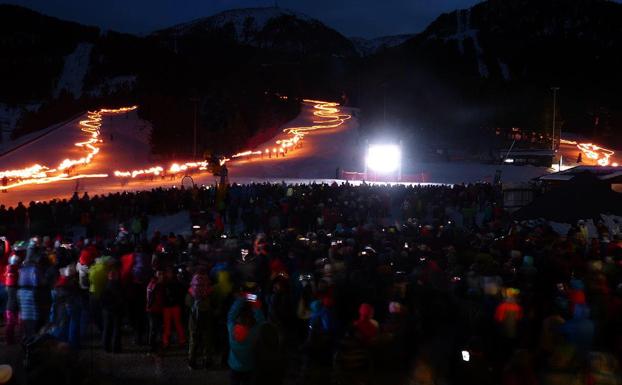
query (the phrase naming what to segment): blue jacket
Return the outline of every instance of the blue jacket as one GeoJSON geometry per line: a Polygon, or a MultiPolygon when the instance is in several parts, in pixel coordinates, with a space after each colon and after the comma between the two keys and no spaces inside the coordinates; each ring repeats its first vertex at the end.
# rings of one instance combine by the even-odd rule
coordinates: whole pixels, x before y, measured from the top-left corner
{"type": "Polygon", "coordinates": [[[256,322],[252,328],[250,328],[248,337],[242,342],[236,341],[233,336],[233,331],[236,319],[245,303],[244,299],[237,299],[233,304],[228,314],[227,326],[229,334],[230,353],[229,351],[228,365],[231,369],[240,372],[251,372],[254,368],[254,346],[260,326],[265,322],[265,318],[261,309],[254,309],[254,317],[256,322]]]}
{"type": "Polygon", "coordinates": [[[574,306],[574,313],[573,318],[562,325],[562,331],[567,337],[569,342],[575,346],[581,353],[586,354],[591,348],[595,331],[594,323],[589,318],[590,312],[588,306],[579,304],[574,306]]]}

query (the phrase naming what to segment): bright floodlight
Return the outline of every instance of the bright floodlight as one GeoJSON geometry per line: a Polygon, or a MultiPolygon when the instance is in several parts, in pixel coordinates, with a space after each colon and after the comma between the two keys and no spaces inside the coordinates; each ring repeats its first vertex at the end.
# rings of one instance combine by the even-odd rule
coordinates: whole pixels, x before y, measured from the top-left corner
{"type": "Polygon", "coordinates": [[[367,167],[371,170],[378,173],[391,173],[396,171],[400,167],[401,159],[401,153],[400,146],[396,145],[370,145],[367,152],[366,163],[367,167]]]}

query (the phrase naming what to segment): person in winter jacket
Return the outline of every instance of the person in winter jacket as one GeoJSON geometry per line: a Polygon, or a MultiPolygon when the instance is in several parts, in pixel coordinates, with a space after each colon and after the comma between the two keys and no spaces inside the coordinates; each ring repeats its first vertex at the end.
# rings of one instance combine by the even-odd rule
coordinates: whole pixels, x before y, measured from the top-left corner
{"type": "Polygon", "coordinates": [[[90,286],[89,277],[89,270],[90,266],[86,258],[80,258],[76,265],[76,269],[78,276],[78,286],[77,290],[78,300],[77,306],[79,306],[81,316],[80,329],[80,335],[85,336],[87,331],[91,316],[89,300],[89,290],[90,286]]]}
{"type": "Polygon", "coordinates": [[[379,331],[379,325],[377,321],[373,319],[374,314],[374,310],[372,306],[368,304],[364,303],[359,306],[359,318],[353,323],[357,333],[357,336],[363,343],[368,344],[372,342],[377,336],[379,331]]]}
{"type": "Polygon", "coordinates": [[[255,385],[278,385],[283,383],[287,367],[287,356],[280,336],[278,327],[272,323],[266,322],[259,329],[256,345],[255,358],[255,373],[254,379],[255,385]]]}
{"type": "Polygon", "coordinates": [[[142,251],[141,247],[137,247],[134,252],[126,254],[121,257],[121,283],[127,295],[128,309],[128,315],[134,334],[134,343],[139,346],[143,344],[143,338],[145,331],[146,320],[145,309],[145,292],[149,279],[149,272],[151,264],[146,255],[142,251]]]}
{"type": "Polygon", "coordinates": [[[573,312],[573,318],[569,320],[561,326],[562,332],[568,342],[575,347],[577,352],[580,357],[585,357],[589,352],[593,342],[595,330],[594,322],[590,318],[590,308],[586,305],[582,304],[580,305],[575,305],[573,312]]]}
{"type": "Polygon", "coordinates": [[[28,338],[32,336],[36,333],[38,327],[38,323],[40,319],[39,298],[41,286],[41,272],[33,258],[27,258],[23,265],[19,270],[19,275],[18,282],[19,288],[17,294],[20,313],[20,317],[24,330],[24,337],[28,338]]]}
{"type": "Polygon", "coordinates": [[[19,256],[14,255],[9,258],[8,262],[9,262],[5,269],[3,278],[7,293],[7,300],[5,312],[5,320],[6,324],[5,331],[5,339],[8,345],[15,344],[15,332],[18,322],[18,301],[17,297],[19,274],[19,256]]]}
{"type": "Polygon", "coordinates": [[[164,297],[164,288],[163,284],[164,280],[164,271],[158,270],[148,283],[146,290],[146,305],[145,309],[148,316],[148,343],[150,347],[150,351],[153,353],[157,351],[158,343],[158,338],[160,337],[162,328],[162,317],[164,297]]]}
{"type": "MultiPolygon", "coordinates": [[[[0,237],[0,274],[3,274],[9,264],[9,260],[11,256],[11,249],[9,241],[4,237],[0,237]]],[[[7,300],[7,288],[4,283],[4,278],[0,276],[0,315],[4,314],[6,310],[7,300]]],[[[2,227],[1,223],[0,227],[2,227]]]]}
{"type": "Polygon", "coordinates": [[[517,337],[518,329],[518,322],[523,318],[523,311],[518,301],[519,289],[507,288],[505,291],[505,300],[497,306],[494,317],[496,322],[500,325],[502,334],[505,338],[514,339],[517,337]]]}
{"type": "Polygon", "coordinates": [[[68,343],[75,349],[79,348],[80,342],[81,309],[80,302],[80,295],[77,280],[77,273],[75,269],[75,265],[71,264],[59,269],[59,276],[54,287],[55,307],[51,310],[54,314],[54,324],[53,335],[59,339],[68,343]]]}
{"type": "Polygon", "coordinates": [[[100,298],[103,291],[107,283],[107,279],[111,264],[111,257],[104,256],[96,259],[94,264],[89,268],[89,312],[93,320],[100,330],[103,330],[102,316],[100,298]]]}
{"type": "Polygon", "coordinates": [[[216,279],[210,299],[210,306],[215,319],[214,344],[215,350],[220,352],[220,357],[219,362],[222,366],[226,366],[228,347],[227,324],[227,314],[234,300],[233,291],[233,283],[231,279],[231,274],[225,270],[221,270],[216,273],[216,279]]]}
{"type": "Polygon", "coordinates": [[[181,309],[184,303],[185,290],[181,282],[177,278],[172,268],[166,270],[163,286],[164,291],[163,302],[163,333],[162,340],[164,348],[168,348],[170,343],[171,328],[174,324],[176,330],[178,343],[181,347],[186,344],[186,334],[181,319],[181,309]]]}
{"type": "Polygon", "coordinates": [[[229,353],[228,363],[231,370],[231,385],[246,385],[252,383],[252,374],[255,367],[254,353],[253,349],[259,329],[265,321],[265,317],[261,309],[261,304],[258,300],[253,302],[249,302],[243,298],[238,298],[232,306],[228,314],[227,321],[230,348],[229,353]]]}
{"type": "Polygon", "coordinates": [[[102,344],[106,352],[121,353],[121,332],[124,304],[124,294],[120,282],[118,270],[111,270],[108,274],[107,281],[100,298],[101,302],[103,319],[103,327],[102,344]]]}
{"type": "Polygon", "coordinates": [[[570,288],[568,291],[568,298],[570,307],[569,309],[572,315],[574,313],[574,307],[578,305],[586,305],[585,285],[584,285],[583,281],[576,279],[572,279],[570,282],[570,288]]]}
{"type": "Polygon", "coordinates": [[[135,244],[139,243],[141,239],[141,235],[143,231],[141,223],[140,217],[135,217],[132,222],[131,225],[131,230],[133,238],[135,244]]]}
{"type": "Polygon", "coordinates": [[[211,298],[212,288],[207,271],[204,267],[199,267],[198,271],[193,275],[188,292],[189,296],[189,305],[190,309],[188,330],[189,332],[189,349],[188,364],[191,369],[197,369],[197,359],[203,356],[205,368],[211,364],[212,339],[211,334],[214,323],[211,305],[211,298]]]}
{"type": "Polygon", "coordinates": [[[330,359],[335,342],[335,324],[334,315],[327,306],[325,306],[321,300],[314,300],[310,305],[311,315],[308,322],[308,331],[307,338],[304,345],[306,365],[313,363],[322,363],[327,364],[330,359]]]}

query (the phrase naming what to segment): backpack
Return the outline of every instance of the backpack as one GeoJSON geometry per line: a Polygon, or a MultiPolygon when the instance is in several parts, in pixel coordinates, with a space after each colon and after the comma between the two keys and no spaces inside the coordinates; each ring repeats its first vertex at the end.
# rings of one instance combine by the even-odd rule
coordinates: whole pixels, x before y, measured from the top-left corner
{"type": "Polygon", "coordinates": [[[39,270],[38,272],[37,266],[33,265],[26,265],[21,268],[19,272],[19,287],[35,287],[39,285],[40,277],[39,270]]]}
{"type": "Polygon", "coordinates": [[[135,282],[142,283],[148,281],[151,274],[148,258],[146,254],[142,253],[134,253],[134,261],[132,269],[132,274],[135,282]]]}

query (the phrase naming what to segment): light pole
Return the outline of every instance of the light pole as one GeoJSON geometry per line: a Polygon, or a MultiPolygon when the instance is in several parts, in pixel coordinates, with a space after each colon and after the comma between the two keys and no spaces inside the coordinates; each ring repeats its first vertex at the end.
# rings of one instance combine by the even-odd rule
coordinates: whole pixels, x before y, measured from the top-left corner
{"type": "MultiPolygon", "coordinates": [[[[553,120],[552,131],[552,150],[556,149],[555,143],[556,129],[556,101],[557,91],[561,88],[557,87],[550,87],[553,92],[553,117],[552,122],[553,120]]],[[[561,144],[561,130],[560,133],[559,143],[561,144]]]]}
{"type": "Polygon", "coordinates": [[[386,128],[386,83],[383,83],[383,122],[386,128]]]}
{"type": "Polygon", "coordinates": [[[196,161],[197,151],[197,103],[198,103],[200,99],[196,97],[194,97],[189,99],[191,100],[189,101],[193,102],[194,106],[193,127],[193,161],[196,161]]]}

